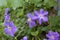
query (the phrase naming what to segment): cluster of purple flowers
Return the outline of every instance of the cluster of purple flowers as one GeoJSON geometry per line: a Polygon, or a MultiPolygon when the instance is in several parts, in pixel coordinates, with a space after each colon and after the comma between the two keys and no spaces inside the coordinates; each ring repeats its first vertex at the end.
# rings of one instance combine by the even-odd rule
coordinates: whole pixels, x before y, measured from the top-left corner
{"type": "MultiPolygon", "coordinates": [[[[34,26],[35,28],[36,24],[35,21],[38,20],[38,22],[41,26],[42,22],[48,22],[48,16],[47,18],[48,12],[46,11],[43,10],[45,9],[39,9],[41,10],[37,11],[35,9],[34,14],[33,16],[31,13],[28,13],[27,16],[28,20],[27,18],[27,24],[29,24],[29,28],[32,28],[34,26]]],[[[5,34],[7,34],[13,37],[15,33],[17,30],[16,26],[14,25],[13,21],[10,21],[10,17],[8,13],[9,9],[10,8],[6,8],[5,10],[4,19],[4,23],[5,29],[4,30],[5,34]]],[[[42,39],[45,40],[59,40],[59,33],[57,32],[49,31],[48,34],[46,34],[47,39],[42,39]]],[[[28,40],[27,37],[28,36],[24,36],[21,40],[28,40]]]]}
{"type": "Polygon", "coordinates": [[[6,8],[5,10],[4,19],[4,23],[5,29],[4,30],[5,34],[7,34],[11,36],[14,36],[14,34],[17,30],[17,29],[13,22],[11,20],[10,22],[10,17],[8,13],[9,9],[10,8],[6,8]]]}
{"type": "Polygon", "coordinates": [[[31,27],[36,26],[35,20],[38,20],[38,22],[41,26],[42,22],[48,22],[48,19],[47,14],[48,16],[48,11],[44,11],[44,9],[39,9],[41,10],[37,11],[35,9],[34,14],[33,16],[31,13],[28,13],[27,16],[28,20],[27,18],[27,24],[29,24],[29,28],[33,28],[31,27]]]}
{"type": "Polygon", "coordinates": [[[59,40],[59,33],[57,32],[49,31],[47,35],[46,33],[46,37],[49,39],[43,39],[46,40],[59,40]]]}
{"type": "MultiPolygon", "coordinates": [[[[5,34],[9,35],[13,37],[14,37],[14,34],[17,30],[16,26],[14,25],[13,21],[10,21],[10,17],[8,13],[9,9],[10,8],[6,8],[5,10],[4,19],[4,23],[5,29],[4,30],[5,34]]],[[[25,36],[20,40],[27,40],[27,36],[25,36]]]]}

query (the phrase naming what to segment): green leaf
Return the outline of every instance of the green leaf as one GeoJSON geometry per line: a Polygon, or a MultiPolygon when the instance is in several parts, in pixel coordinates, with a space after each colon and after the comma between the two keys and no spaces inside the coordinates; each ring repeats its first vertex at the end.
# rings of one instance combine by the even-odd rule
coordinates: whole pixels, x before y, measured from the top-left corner
{"type": "Polygon", "coordinates": [[[54,31],[60,32],[60,28],[54,31]]]}
{"type": "Polygon", "coordinates": [[[0,6],[7,6],[7,0],[0,0],[0,6]]]}
{"type": "Polygon", "coordinates": [[[25,2],[28,2],[30,0],[25,0],[25,2]]]}
{"type": "Polygon", "coordinates": [[[59,29],[60,25],[59,26],[60,22],[60,16],[55,16],[57,17],[49,17],[49,27],[51,30],[55,30],[59,29]]]}
{"type": "Polygon", "coordinates": [[[34,31],[36,32],[31,32],[31,35],[36,36],[38,35],[39,31],[34,31]]]}
{"type": "Polygon", "coordinates": [[[29,0],[30,2],[36,4],[34,5],[41,4],[39,3],[43,0],[29,0]]]}
{"type": "Polygon", "coordinates": [[[0,39],[1,40],[2,40],[1,36],[0,39]]]}
{"type": "Polygon", "coordinates": [[[24,5],[24,1],[22,0],[9,0],[11,4],[11,6],[14,10],[19,7],[23,7],[24,5]]]}
{"type": "Polygon", "coordinates": [[[56,4],[57,4],[55,0],[51,1],[53,0],[44,0],[43,6],[44,5],[48,8],[56,6],[56,4]]]}
{"type": "Polygon", "coordinates": [[[41,30],[44,31],[48,31],[49,30],[48,26],[44,26],[46,27],[41,27],[41,30]]]}
{"type": "Polygon", "coordinates": [[[50,15],[49,20],[50,27],[51,26],[55,26],[57,22],[57,17],[51,17],[50,15]]]}
{"type": "Polygon", "coordinates": [[[17,14],[18,18],[19,16],[23,16],[24,15],[23,12],[24,9],[19,9],[21,10],[18,10],[17,14]]]}

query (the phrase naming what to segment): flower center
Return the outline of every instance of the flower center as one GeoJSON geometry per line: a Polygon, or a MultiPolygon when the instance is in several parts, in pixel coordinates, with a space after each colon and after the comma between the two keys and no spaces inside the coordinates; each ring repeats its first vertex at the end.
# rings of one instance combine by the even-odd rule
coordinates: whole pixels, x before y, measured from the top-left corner
{"type": "Polygon", "coordinates": [[[31,18],[28,18],[28,22],[32,21],[31,20],[31,18]]]}
{"type": "Polygon", "coordinates": [[[54,40],[54,36],[52,36],[50,37],[54,40]]]}
{"type": "Polygon", "coordinates": [[[39,18],[43,18],[43,15],[41,14],[39,14],[39,18]]]}
{"type": "Polygon", "coordinates": [[[11,31],[11,27],[8,26],[8,30],[11,31]]]}

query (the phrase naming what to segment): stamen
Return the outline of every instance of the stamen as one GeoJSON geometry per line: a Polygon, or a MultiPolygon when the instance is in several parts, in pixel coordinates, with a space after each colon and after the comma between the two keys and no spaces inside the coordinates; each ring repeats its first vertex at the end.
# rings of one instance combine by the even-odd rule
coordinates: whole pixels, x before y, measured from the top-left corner
{"type": "Polygon", "coordinates": [[[52,36],[50,37],[54,40],[54,36],[52,36]]]}
{"type": "Polygon", "coordinates": [[[31,18],[28,18],[28,22],[32,21],[31,20],[31,18]]]}
{"type": "Polygon", "coordinates": [[[43,18],[43,15],[41,14],[39,14],[39,18],[43,18]]]}
{"type": "Polygon", "coordinates": [[[11,31],[11,27],[8,26],[8,31],[11,31]]]}

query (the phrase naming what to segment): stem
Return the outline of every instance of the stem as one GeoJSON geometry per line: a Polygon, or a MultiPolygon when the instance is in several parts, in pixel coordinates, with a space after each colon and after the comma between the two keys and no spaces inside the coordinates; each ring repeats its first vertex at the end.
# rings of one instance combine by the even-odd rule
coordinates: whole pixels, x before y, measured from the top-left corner
{"type": "Polygon", "coordinates": [[[23,30],[24,26],[22,29],[21,27],[21,30],[15,38],[17,39],[17,38],[23,30]]]}

